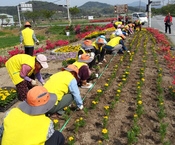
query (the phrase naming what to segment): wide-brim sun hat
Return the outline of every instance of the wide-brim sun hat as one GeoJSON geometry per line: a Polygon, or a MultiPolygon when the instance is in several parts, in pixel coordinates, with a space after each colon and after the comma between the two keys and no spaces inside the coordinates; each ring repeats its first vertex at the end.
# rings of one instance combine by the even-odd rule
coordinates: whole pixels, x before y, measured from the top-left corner
{"type": "Polygon", "coordinates": [[[92,41],[87,39],[86,41],[85,39],[81,45],[81,47],[85,50],[90,50],[94,48],[92,45],[92,41]]]}
{"type": "Polygon", "coordinates": [[[57,100],[57,98],[55,94],[51,93],[48,92],[47,89],[42,86],[36,86],[34,87],[28,91],[27,95],[27,99],[20,104],[19,104],[18,108],[25,113],[31,115],[38,115],[47,113],[49,110],[53,108],[57,100]]]}
{"type": "Polygon", "coordinates": [[[80,78],[78,74],[79,72],[79,70],[77,66],[72,64],[69,65],[62,70],[68,70],[66,71],[72,72],[72,71],[76,72],[77,78],[80,78]]]}
{"type": "Polygon", "coordinates": [[[105,44],[104,39],[99,37],[96,42],[98,44],[105,44]]]}
{"type": "Polygon", "coordinates": [[[47,57],[46,56],[42,54],[39,54],[36,56],[36,60],[40,63],[43,68],[48,68],[47,57]]]}
{"type": "Polygon", "coordinates": [[[25,26],[30,26],[31,28],[31,24],[27,21],[25,24],[25,26]]]}
{"type": "Polygon", "coordinates": [[[94,59],[92,58],[86,53],[85,53],[81,55],[79,55],[78,62],[82,62],[89,63],[94,59]]]}

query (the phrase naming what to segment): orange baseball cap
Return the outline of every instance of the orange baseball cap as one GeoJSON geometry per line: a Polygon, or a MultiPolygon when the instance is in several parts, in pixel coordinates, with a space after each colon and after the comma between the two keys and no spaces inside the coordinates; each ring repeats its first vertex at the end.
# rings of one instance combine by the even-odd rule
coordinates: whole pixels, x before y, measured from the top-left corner
{"type": "Polygon", "coordinates": [[[20,109],[27,114],[32,115],[44,114],[48,112],[55,104],[57,100],[57,99],[56,95],[48,92],[47,89],[42,86],[36,86],[34,87],[28,91],[27,96],[27,97],[26,101],[22,102],[19,106],[20,109]]]}

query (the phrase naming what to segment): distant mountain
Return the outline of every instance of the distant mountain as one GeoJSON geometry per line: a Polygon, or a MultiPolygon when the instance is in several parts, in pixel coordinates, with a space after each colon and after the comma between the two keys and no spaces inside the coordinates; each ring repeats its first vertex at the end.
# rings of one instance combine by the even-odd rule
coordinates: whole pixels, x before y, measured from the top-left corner
{"type": "Polygon", "coordinates": [[[143,6],[141,7],[146,7],[147,3],[146,3],[139,1],[134,1],[136,2],[129,3],[128,6],[136,7],[143,6]]]}
{"type": "Polygon", "coordinates": [[[94,7],[97,9],[101,8],[99,9],[104,8],[113,7],[113,6],[105,3],[95,2],[90,1],[86,3],[79,7],[77,8],[84,9],[90,9],[94,7]]]}

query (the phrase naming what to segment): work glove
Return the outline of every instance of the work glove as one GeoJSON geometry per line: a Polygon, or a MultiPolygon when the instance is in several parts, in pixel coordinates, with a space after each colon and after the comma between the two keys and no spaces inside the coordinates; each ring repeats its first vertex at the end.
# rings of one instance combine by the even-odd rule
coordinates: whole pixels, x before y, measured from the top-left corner
{"type": "Polygon", "coordinates": [[[39,45],[39,40],[37,40],[36,43],[36,45],[39,45]]]}
{"type": "Polygon", "coordinates": [[[90,58],[93,58],[94,60],[95,53],[93,52],[90,53],[90,58]]]}
{"type": "Polygon", "coordinates": [[[78,111],[83,109],[85,107],[82,105],[77,109],[78,111]]]}
{"type": "Polygon", "coordinates": [[[34,86],[38,84],[37,83],[35,80],[31,80],[31,84],[34,86]]]}

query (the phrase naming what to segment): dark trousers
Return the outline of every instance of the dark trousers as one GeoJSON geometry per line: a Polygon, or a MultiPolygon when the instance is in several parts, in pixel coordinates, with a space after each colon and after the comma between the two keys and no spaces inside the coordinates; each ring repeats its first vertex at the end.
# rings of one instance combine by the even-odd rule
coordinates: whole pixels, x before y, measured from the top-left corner
{"type": "Polygon", "coordinates": [[[136,27],[137,29],[138,27],[141,32],[142,24],[136,25],[135,23],[134,30],[135,31],[136,31],[136,27]]]}
{"type": "Polygon", "coordinates": [[[61,100],[62,101],[59,101],[57,105],[56,105],[50,110],[45,114],[48,116],[49,116],[55,113],[60,114],[60,115],[64,114],[64,110],[63,109],[68,106],[72,103],[74,99],[72,95],[71,94],[67,94],[63,96],[61,100]]]}
{"type": "Polygon", "coordinates": [[[167,33],[167,29],[169,29],[169,34],[171,34],[171,25],[169,25],[165,23],[165,33],[167,33]]]}
{"type": "Polygon", "coordinates": [[[31,82],[25,80],[16,85],[17,95],[18,99],[21,101],[22,101],[26,100],[27,94],[29,90],[33,87],[31,83],[31,82]]]}
{"type": "Polygon", "coordinates": [[[96,50],[95,53],[96,58],[97,57],[98,62],[102,62],[104,58],[104,56],[106,52],[105,48],[103,47],[101,51],[100,50],[96,50]]]}
{"type": "Polygon", "coordinates": [[[29,48],[29,46],[25,46],[25,54],[29,54],[27,55],[33,56],[34,48],[34,46],[30,46],[29,48]]]}
{"type": "Polygon", "coordinates": [[[55,131],[51,137],[45,142],[45,145],[64,145],[65,139],[62,133],[58,131],[55,131]]]}

